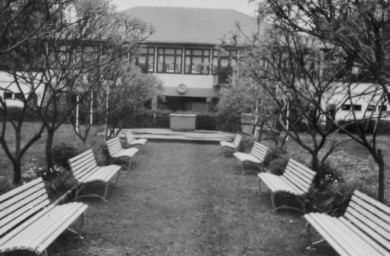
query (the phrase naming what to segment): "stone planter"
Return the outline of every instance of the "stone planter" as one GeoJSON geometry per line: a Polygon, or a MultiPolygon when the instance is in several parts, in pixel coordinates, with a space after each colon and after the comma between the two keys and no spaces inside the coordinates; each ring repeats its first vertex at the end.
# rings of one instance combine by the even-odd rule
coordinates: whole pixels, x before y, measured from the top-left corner
{"type": "Polygon", "coordinates": [[[183,114],[174,113],[170,114],[170,129],[175,130],[195,130],[196,120],[196,114],[183,114]]]}
{"type": "Polygon", "coordinates": [[[252,135],[253,128],[255,119],[255,115],[254,115],[251,113],[242,113],[241,116],[241,129],[242,133],[249,134],[247,135],[252,135]]]}

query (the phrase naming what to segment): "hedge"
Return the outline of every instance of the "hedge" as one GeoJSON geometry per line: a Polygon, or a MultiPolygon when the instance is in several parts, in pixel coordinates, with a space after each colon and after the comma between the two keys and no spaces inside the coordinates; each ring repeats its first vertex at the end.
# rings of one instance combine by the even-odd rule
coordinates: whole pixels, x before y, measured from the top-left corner
{"type": "MultiPolygon", "coordinates": [[[[114,127],[129,128],[169,128],[170,124],[170,118],[169,114],[173,112],[160,110],[155,111],[151,110],[144,109],[133,112],[123,110],[123,113],[118,113],[117,115],[110,118],[110,125],[114,127]]],[[[240,131],[241,127],[239,114],[236,118],[224,119],[223,116],[211,113],[198,113],[196,119],[196,130],[214,130],[229,131],[235,132],[240,131]]]]}
{"type": "MultiPolygon", "coordinates": [[[[346,130],[351,133],[357,133],[358,129],[363,132],[368,134],[372,134],[375,126],[375,120],[363,120],[365,121],[360,121],[352,123],[344,122],[346,121],[341,121],[337,124],[342,125],[344,124],[346,130]]],[[[377,134],[384,135],[389,135],[390,133],[390,120],[380,120],[377,126],[377,134]]]]}

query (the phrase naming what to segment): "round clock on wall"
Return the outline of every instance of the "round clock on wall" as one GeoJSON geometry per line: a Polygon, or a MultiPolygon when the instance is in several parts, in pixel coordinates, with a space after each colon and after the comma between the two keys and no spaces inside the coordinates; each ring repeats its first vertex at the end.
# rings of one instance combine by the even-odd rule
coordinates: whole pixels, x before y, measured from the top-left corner
{"type": "Polygon", "coordinates": [[[187,86],[184,84],[179,84],[177,87],[177,89],[178,93],[183,94],[187,91],[187,86]]]}

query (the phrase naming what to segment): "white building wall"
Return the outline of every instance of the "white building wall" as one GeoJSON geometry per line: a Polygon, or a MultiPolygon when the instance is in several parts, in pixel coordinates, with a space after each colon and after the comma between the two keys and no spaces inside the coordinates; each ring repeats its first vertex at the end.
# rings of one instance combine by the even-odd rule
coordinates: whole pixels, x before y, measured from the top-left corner
{"type": "Polygon", "coordinates": [[[14,77],[8,73],[6,72],[1,72],[0,70],[0,97],[4,99],[4,94],[6,91],[11,92],[13,93],[13,99],[8,99],[5,101],[8,107],[23,107],[23,103],[20,100],[14,99],[15,95],[18,94],[22,93],[26,95],[26,96],[30,93],[35,90],[35,94],[37,95],[38,104],[42,101],[42,97],[43,91],[44,89],[42,85],[38,87],[36,87],[39,83],[34,84],[34,85],[26,83],[23,79],[19,79],[19,87],[18,85],[15,81],[14,77]]]}
{"type": "MultiPolygon", "coordinates": [[[[355,109],[354,113],[357,119],[362,119],[379,113],[379,109],[382,105],[382,102],[380,102],[380,98],[382,94],[380,86],[370,83],[355,83],[350,85],[351,98],[348,93],[348,89],[347,85],[343,84],[336,84],[333,91],[329,94],[326,100],[326,105],[332,105],[336,106],[336,114],[335,118],[337,121],[344,120],[351,120],[355,118],[352,109],[355,107],[361,109],[359,110],[355,109]],[[368,109],[371,104],[371,108],[375,107],[372,111],[368,109]],[[347,107],[350,106],[350,109],[347,107]]],[[[387,109],[385,112],[390,111],[387,101],[385,100],[384,106],[385,105],[387,109]]]]}
{"type": "Polygon", "coordinates": [[[216,97],[217,93],[214,87],[216,77],[211,75],[197,75],[175,74],[166,74],[154,73],[163,83],[164,90],[163,94],[166,96],[176,96],[199,97],[216,97]]]}

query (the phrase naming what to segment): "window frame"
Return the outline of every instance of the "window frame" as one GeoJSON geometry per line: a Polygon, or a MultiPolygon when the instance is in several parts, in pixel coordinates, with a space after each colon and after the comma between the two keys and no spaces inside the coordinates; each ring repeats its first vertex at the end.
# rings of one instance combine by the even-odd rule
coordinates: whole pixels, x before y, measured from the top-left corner
{"type": "Polygon", "coordinates": [[[143,71],[145,70],[139,65],[139,57],[145,57],[146,61],[145,60],[146,69],[146,73],[154,73],[156,69],[155,65],[156,63],[155,52],[156,54],[156,48],[153,46],[143,46],[140,48],[146,49],[146,53],[142,53],[142,51],[136,59],[136,65],[141,68],[142,72],[143,71]],[[153,60],[152,70],[150,70],[149,65],[149,57],[152,57],[153,60]]]}
{"type": "Polygon", "coordinates": [[[197,75],[209,75],[211,70],[210,66],[211,62],[211,51],[213,50],[206,48],[185,48],[184,53],[184,74],[197,75]],[[200,58],[202,59],[202,63],[204,63],[204,60],[207,60],[208,65],[207,66],[207,73],[197,72],[199,73],[194,73],[193,70],[193,64],[194,66],[193,59],[196,58],[200,58]],[[191,60],[190,61],[189,71],[187,73],[186,69],[187,63],[187,59],[191,60]],[[203,52],[199,55],[194,54],[194,51],[200,51],[203,52]],[[187,55],[187,51],[190,51],[189,55],[188,53],[187,55]],[[208,53],[206,56],[205,52],[209,52],[208,53]]]}
{"type": "Polygon", "coordinates": [[[156,69],[156,73],[173,74],[182,74],[183,68],[183,53],[184,49],[180,47],[158,47],[157,50],[157,55],[156,64],[157,62],[156,69]],[[174,59],[174,72],[167,72],[164,64],[165,62],[165,58],[167,57],[173,57],[174,59]],[[180,70],[176,71],[177,63],[177,57],[180,57],[181,60],[180,65],[180,70]],[[163,67],[162,65],[162,70],[159,70],[159,63],[160,55],[162,57],[162,61],[163,67]],[[166,50],[174,50],[174,54],[165,54],[166,50]],[[160,50],[164,51],[162,52],[164,53],[160,53],[160,50]]]}

